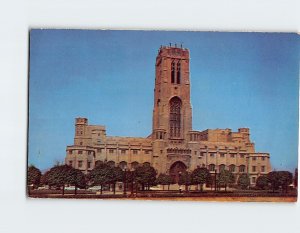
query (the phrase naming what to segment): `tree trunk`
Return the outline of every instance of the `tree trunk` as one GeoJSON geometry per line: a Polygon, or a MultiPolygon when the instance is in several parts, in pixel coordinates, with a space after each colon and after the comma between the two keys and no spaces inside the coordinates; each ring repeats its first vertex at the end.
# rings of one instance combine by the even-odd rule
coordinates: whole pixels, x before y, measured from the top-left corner
{"type": "Polygon", "coordinates": [[[100,192],[102,196],[103,190],[103,185],[101,185],[101,187],[100,192]]]}
{"type": "Polygon", "coordinates": [[[164,184],[163,186],[163,191],[164,189],[164,184]]]}
{"type": "Polygon", "coordinates": [[[63,183],[62,194],[63,196],[65,193],[65,185],[63,183]]]}
{"type": "Polygon", "coordinates": [[[115,196],[116,191],[115,193],[116,189],[116,183],[114,183],[113,186],[113,193],[115,196]]]}
{"type": "Polygon", "coordinates": [[[227,184],[225,184],[225,193],[227,190],[227,184]]]}
{"type": "MultiPolygon", "coordinates": [[[[203,184],[200,184],[200,191],[203,192],[203,184]]],[[[198,186],[198,185],[197,184],[197,186],[198,186]]]]}
{"type": "Polygon", "coordinates": [[[75,195],[77,195],[77,185],[75,185],[75,195]]]}
{"type": "Polygon", "coordinates": [[[170,184],[168,184],[168,192],[170,189],[170,184]]]}

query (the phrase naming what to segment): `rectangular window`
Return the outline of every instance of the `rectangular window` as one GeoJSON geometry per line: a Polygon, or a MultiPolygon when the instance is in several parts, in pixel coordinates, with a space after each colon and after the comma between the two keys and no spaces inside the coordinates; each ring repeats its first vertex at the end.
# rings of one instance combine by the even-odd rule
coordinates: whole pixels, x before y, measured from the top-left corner
{"type": "Polygon", "coordinates": [[[133,154],[138,154],[138,150],[133,150],[133,154]]]}
{"type": "Polygon", "coordinates": [[[235,154],[231,154],[230,157],[233,158],[235,157],[235,154]]]}
{"type": "Polygon", "coordinates": [[[126,150],[125,149],[121,149],[121,154],[125,154],[126,152],[126,150]]]}
{"type": "Polygon", "coordinates": [[[83,145],[83,142],[80,142],[80,145],[83,145]]]}
{"type": "Polygon", "coordinates": [[[149,150],[145,150],[145,154],[149,154],[151,152],[149,150]]]}
{"type": "Polygon", "coordinates": [[[252,166],[252,172],[256,172],[256,166],[252,166]]]}
{"type": "Polygon", "coordinates": [[[256,161],[256,157],[253,157],[252,160],[255,161],[256,161]]]}
{"type": "Polygon", "coordinates": [[[98,148],[97,151],[98,153],[102,153],[102,149],[100,148],[98,148]]]}
{"type": "Polygon", "coordinates": [[[252,183],[256,183],[256,177],[252,177],[252,183]]]}
{"type": "Polygon", "coordinates": [[[109,153],[112,153],[110,154],[114,153],[114,149],[109,149],[109,153]]]}
{"type": "Polygon", "coordinates": [[[224,158],[226,156],[224,155],[226,154],[222,153],[221,152],[220,157],[224,158]]]}
{"type": "Polygon", "coordinates": [[[87,165],[88,168],[91,168],[91,162],[88,162],[87,165]]]}
{"type": "Polygon", "coordinates": [[[73,151],[71,150],[69,150],[69,154],[72,154],[73,151]]]}
{"type": "Polygon", "coordinates": [[[265,161],[265,157],[261,157],[262,161],[265,161]]]}
{"type": "Polygon", "coordinates": [[[261,166],[261,172],[265,172],[265,166],[261,166]]]}
{"type": "Polygon", "coordinates": [[[79,149],[78,154],[82,154],[82,151],[80,150],[79,149]]]}
{"type": "Polygon", "coordinates": [[[197,155],[197,151],[195,151],[194,154],[197,155]]]}
{"type": "Polygon", "coordinates": [[[69,166],[72,166],[73,165],[73,161],[71,159],[69,162],[69,166]]]}
{"type": "Polygon", "coordinates": [[[244,158],[244,154],[240,154],[240,158],[244,158]]]}
{"type": "Polygon", "coordinates": [[[82,167],[82,161],[78,161],[78,166],[79,168],[82,167]]]}
{"type": "Polygon", "coordinates": [[[88,155],[92,154],[91,153],[91,151],[88,151],[88,155]]]}
{"type": "Polygon", "coordinates": [[[215,155],[216,154],[212,153],[211,152],[210,157],[214,157],[215,155]]]}

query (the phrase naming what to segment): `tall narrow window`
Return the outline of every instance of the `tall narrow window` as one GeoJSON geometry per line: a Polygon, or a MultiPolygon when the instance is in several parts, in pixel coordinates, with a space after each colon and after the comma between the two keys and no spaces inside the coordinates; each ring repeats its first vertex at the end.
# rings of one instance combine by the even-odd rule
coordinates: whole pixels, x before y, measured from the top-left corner
{"type": "Polygon", "coordinates": [[[175,65],[174,61],[172,61],[171,66],[171,82],[172,84],[175,83],[175,65]]]}
{"type": "Polygon", "coordinates": [[[179,138],[181,135],[181,100],[177,97],[173,97],[170,101],[170,137],[173,138],[179,138]]]}
{"type": "Polygon", "coordinates": [[[181,67],[180,60],[177,64],[177,76],[176,74],[177,78],[177,84],[180,84],[181,78],[181,67]]]}

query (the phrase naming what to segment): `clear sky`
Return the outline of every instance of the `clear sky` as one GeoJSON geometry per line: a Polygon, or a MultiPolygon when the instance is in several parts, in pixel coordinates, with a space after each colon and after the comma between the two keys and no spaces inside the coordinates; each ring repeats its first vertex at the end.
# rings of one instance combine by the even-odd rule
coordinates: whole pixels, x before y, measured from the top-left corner
{"type": "Polygon", "coordinates": [[[193,113],[193,130],[201,130],[219,128],[232,128],[234,132],[240,127],[250,127],[251,141],[255,142],[257,152],[270,152],[272,167],[277,170],[294,170],[297,166],[298,136],[298,101],[300,44],[299,35],[288,33],[238,33],[192,32],[134,31],[68,30],[31,30],[30,35],[29,113],[29,133],[28,162],[43,170],[49,168],[57,161],[64,161],[66,145],[73,145],[74,131],[74,118],[79,117],[88,117],[90,125],[106,125],[107,135],[118,136],[135,136],[146,137],[151,133],[152,127],[153,93],[155,74],[155,60],[159,46],[177,42],[190,50],[191,98],[193,113]]]}

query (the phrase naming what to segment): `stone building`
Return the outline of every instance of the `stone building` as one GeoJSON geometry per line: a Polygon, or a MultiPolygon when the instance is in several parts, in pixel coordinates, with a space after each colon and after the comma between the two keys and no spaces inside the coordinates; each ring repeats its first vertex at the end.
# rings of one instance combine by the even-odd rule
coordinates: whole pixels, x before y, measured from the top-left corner
{"type": "Polygon", "coordinates": [[[208,168],[211,173],[219,172],[223,169],[227,169],[238,175],[244,173],[249,173],[251,184],[255,183],[257,177],[262,174],[266,174],[271,171],[270,158],[269,153],[263,153],[255,152],[255,145],[250,139],[250,128],[239,128],[236,133],[229,129],[209,129],[202,131],[192,130],[192,110],[190,96],[190,77],[189,64],[190,58],[188,49],[169,46],[162,46],[159,50],[156,60],[156,67],[154,97],[153,122],[152,133],[146,138],[107,136],[105,126],[95,125],[89,125],[87,118],[75,118],[75,132],[74,145],[67,146],[65,163],[70,165],[87,173],[94,168],[97,161],[104,161],[122,168],[133,169],[140,164],[147,163],[151,165],[160,173],[167,173],[178,179],[180,173],[187,170],[191,171],[199,166],[208,168]]]}

